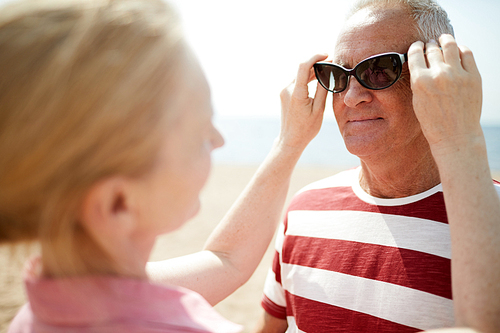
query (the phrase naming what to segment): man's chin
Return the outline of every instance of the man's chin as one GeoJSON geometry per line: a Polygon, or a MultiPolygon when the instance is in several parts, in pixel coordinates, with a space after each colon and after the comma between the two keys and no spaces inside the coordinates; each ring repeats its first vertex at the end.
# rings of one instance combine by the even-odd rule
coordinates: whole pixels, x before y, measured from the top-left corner
{"type": "Polygon", "coordinates": [[[351,154],[363,159],[364,157],[368,157],[374,154],[376,154],[380,147],[380,146],[375,143],[374,140],[359,138],[348,138],[350,139],[344,140],[346,148],[351,154]]]}

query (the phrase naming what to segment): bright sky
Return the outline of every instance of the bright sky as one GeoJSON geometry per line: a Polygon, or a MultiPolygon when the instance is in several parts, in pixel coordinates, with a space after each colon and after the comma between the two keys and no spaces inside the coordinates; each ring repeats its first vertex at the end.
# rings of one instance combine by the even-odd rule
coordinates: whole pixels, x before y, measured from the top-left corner
{"type": "MultiPolygon", "coordinates": [[[[280,117],[279,92],[294,78],[298,64],[316,53],[326,52],[332,54],[335,41],[350,1],[342,0],[262,0],[245,1],[224,0],[169,0],[176,5],[184,21],[184,29],[192,47],[198,55],[212,88],[213,100],[217,115],[235,116],[280,117]]],[[[500,124],[500,107],[497,102],[500,91],[496,81],[500,76],[500,65],[496,64],[500,55],[500,0],[438,0],[448,13],[455,30],[458,42],[472,49],[483,79],[483,105],[482,124],[500,124]]],[[[326,111],[332,113],[331,106],[326,111]]]]}
{"type": "MultiPolygon", "coordinates": [[[[232,0],[166,0],[175,4],[183,19],[185,31],[191,45],[197,54],[212,87],[213,102],[217,115],[232,116],[280,117],[279,93],[294,78],[298,64],[315,54],[325,52],[333,54],[334,43],[351,0],[254,0],[250,1],[232,0]]],[[[496,83],[500,75],[500,66],[497,62],[500,55],[500,0],[438,0],[448,13],[455,30],[458,42],[471,48],[475,55],[483,80],[483,106],[482,123],[500,125],[500,107],[497,102],[500,90],[496,83]]],[[[333,118],[331,106],[327,110],[327,115],[333,118]]],[[[16,0],[0,0],[0,4],[16,0]]]]}

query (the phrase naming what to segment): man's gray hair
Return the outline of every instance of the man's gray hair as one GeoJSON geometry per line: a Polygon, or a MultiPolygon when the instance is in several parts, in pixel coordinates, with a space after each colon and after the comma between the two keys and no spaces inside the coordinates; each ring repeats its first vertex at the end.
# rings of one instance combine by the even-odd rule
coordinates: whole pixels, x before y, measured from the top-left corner
{"type": "Polygon", "coordinates": [[[347,15],[347,19],[363,8],[371,6],[381,6],[393,4],[397,4],[408,7],[414,20],[419,30],[419,36],[422,41],[426,42],[432,39],[437,41],[442,34],[449,34],[454,35],[453,28],[446,12],[436,1],[432,0],[356,0],[347,15]]]}

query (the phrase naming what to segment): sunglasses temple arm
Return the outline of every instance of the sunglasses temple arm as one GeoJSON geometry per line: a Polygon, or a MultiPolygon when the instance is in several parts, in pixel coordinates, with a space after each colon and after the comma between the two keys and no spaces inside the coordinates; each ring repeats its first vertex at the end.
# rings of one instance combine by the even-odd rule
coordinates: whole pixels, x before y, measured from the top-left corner
{"type": "Polygon", "coordinates": [[[405,54],[399,54],[402,64],[408,61],[408,53],[403,53],[405,54]]]}

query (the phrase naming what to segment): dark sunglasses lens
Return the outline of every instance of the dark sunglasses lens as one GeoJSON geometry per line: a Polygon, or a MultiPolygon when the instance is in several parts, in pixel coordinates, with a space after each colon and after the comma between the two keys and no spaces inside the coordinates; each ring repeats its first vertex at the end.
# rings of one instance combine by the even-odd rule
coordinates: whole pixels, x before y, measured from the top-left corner
{"type": "Polygon", "coordinates": [[[325,88],[330,91],[337,92],[341,91],[345,89],[347,84],[347,75],[342,69],[333,65],[317,64],[314,65],[316,76],[321,85],[325,88]]]}
{"type": "Polygon", "coordinates": [[[386,55],[366,60],[358,65],[356,69],[356,75],[363,85],[369,88],[376,89],[382,89],[388,87],[398,80],[402,69],[401,63],[397,57],[397,55],[386,55]]]}

